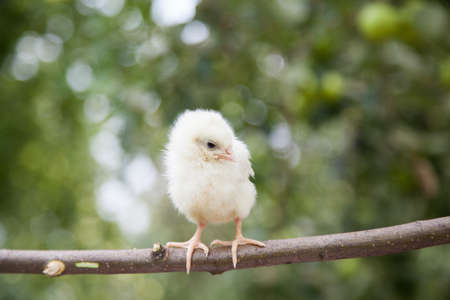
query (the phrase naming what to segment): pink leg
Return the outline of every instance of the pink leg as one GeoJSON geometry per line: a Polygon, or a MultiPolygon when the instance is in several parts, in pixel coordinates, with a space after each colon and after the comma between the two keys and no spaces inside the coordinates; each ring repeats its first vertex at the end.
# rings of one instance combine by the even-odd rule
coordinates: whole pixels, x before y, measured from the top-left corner
{"type": "Polygon", "coordinates": [[[197,224],[197,229],[192,238],[189,240],[185,242],[168,242],[166,245],[167,248],[185,248],[187,249],[186,256],[186,269],[188,275],[190,273],[192,257],[193,254],[195,249],[201,249],[208,257],[209,250],[207,246],[201,242],[201,237],[202,231],[206,225],[204,224],[197,224]]]}
{"type": "Polygon", "coordinates": [[[232,248],[232,255],[233,267],[236,268],[237,262],[237,251],[238,245],[253,245],[261,247],[265,247],[264,243],[260,242],[256,240],[245,238],[242,234],[242,221],[239,217],[235,219],[236,229],[236,233],[235,237],[233,241],[228,241],[214,240],[211,244],[210,246],[218,245],[227,246],[231,246],[232,248]]]}

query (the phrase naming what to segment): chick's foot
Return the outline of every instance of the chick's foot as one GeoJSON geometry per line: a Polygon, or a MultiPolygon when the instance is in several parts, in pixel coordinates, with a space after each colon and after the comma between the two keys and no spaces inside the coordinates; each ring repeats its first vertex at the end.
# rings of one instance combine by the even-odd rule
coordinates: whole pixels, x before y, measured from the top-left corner
{"type": "Polygon", "coordinates": [[[204,225],[198,225],[197,230],[191,239],[185,242],[168,242],[166,245],[167,248],[183,248],[187,249],[186,254],[186,271],[188,275],[190,273],[192,258],[195,249],[199,249],[203,250],[204,254],[208,257],[209,249],[206,245],[202,243],[200,239],[201,237],[201,233],[204,227],[204,225]]]}
{"type": "Polygon", "coordinates": [[[211,246],[218,245],[227,246],[231,246],[233,267],[236,268],[237,262],[237,250],[239,245],[254,245],[260,247],[265,247],[265,244],[259,241],[247,238],[245,238],[242,234],[242,221],[241,219],[237,219],[235,220],[236,226],[236,235],[234,240],[232,241],[227,241],[215,240],[209,245],[211,246]]]}
{"type": "Polygon", "coordinates": [[[232,257],[233,267],[236,268],[237,262],[237,249],[239,245],[253,245],[261,247],[265,247],[264,243],[260,242],[256,240],[246,238],[242,236],[238,237],[237,237],[232,241],[228,241],[214,240],[211,244],[211,246],[218,245],[227,246],[231,246],[232,248],[232,257]]]}

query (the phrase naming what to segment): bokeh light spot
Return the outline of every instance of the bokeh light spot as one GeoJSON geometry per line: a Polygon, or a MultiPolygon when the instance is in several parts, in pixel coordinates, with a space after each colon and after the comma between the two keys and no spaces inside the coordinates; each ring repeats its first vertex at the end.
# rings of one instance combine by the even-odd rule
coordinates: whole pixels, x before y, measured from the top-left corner
{"type": "Polygon", "coordinates": [[[143,20],[141,12],[138,8],[133,8],[133,9],[127,12],[125,16],[125,18],[122,24],[121,28],[126,31],[130,31],[135,29],[139,27],[142,24],[143,20]]]}
{"type": "Polygon", "coordinates": [[[260,60],[259,65],[258,65],[263,72],[267,75],[273,77],[278,77],[283,69],[285,65],[285,60],[280,54],[274,53],[265,56],[260,60]]]}
{"type": "Polygon", "coordinates": [[[90,146],[91,153],[94,158],[99,164],[108,169],[113,170],[117,170],[121,165],[123,154],[123,150],[120,144],[120,142],[116,134],[106,130],[102,130],[91,139],[90,146]]]}
{"type": "Polygon", "coordinates": [[[207,26],[203,23],[199,21],[194,21],[184,26],[182,31],[181,34],[181,38],[184,43],[190,45],[192,45],[200,43],[204,41],[208,38],[209,34],[209,30],[207,26]]]}
{"type": "Polygon", "coordinates": [[[53,34],[57,35],[65,41],[69,40],[72,36],[74,31],[74,26],[72,21],[69,17],[62,15],[53,15],[48,19],[47,24],[47,32],[53,34]]]}
{"type": "Polygon", "coordinates": [[[130,189],[122,182],[116,179],[111,179],[102,184],[97,191],[97,209],[101,217],[107,220],[116,222],[125,235],[138,235],[143,233],[147,230],[150,223],[150,217],[147,205],[135,197],[130,189]]]}
{"type": "Polygon", "coordinates": [[[36,45],[36,52],[37,56],[41,61],[46,62],[51,62],[56,60],[59,56],[62,51],[62,40],[59,36],[52,34],[47,34],[38,39],[36,45]]]}
{"type": "Polygon", "coordinates": [[[84,112],[87,120],[93,123],[97,123],[103,121],[107,117],[110,112],[110,106],[109,99],[105,95],[101,94],[96,94],[91,96],[85,101],[84,106],[84,112]]]}
{"type": "Polygon", "coordinates": [[[125,179],[127,183],[131,188],[135,194],[140,194],[151,189],[157,177],[158,173],[151,159],[143,154],[135,156],[125,168],[125,179]]]}
{"type": "Polygon", "coordinates": [[[80,92],[87,90],[90,86],[94,78],[92,70],[89,64],[82,61],[76,61],[70,65],[66,73],[66,80],[68,84],[73,91],[80,92]]]}
{"type": "Polygon", "coordinates": [[[156,0],[152,2],[151,13],[152,17],[156,24],[163,27],[168,26],[172,26],[186,23],[192,20],[195,16],[196,11],[196,7],[200,0],[156,0]]]}

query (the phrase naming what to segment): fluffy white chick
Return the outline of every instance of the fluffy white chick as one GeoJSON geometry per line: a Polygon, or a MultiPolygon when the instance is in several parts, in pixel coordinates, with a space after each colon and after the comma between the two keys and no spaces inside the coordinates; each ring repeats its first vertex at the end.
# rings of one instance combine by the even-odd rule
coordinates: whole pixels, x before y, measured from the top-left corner
{"type": "Polygon", "coordinates": [[[197,229],[192,238],[185,242],[169,242],[165,246],[186,248],[186,271],[190,273],[192,254],[196,248],[202,249],[207,256],[209,251],[208,247],[201,242],[201,232],[208,223],[226,223],[234,220],[236,225],[236,234],[233,241],[225,241],[215,240],[210,245],[219,245],[232,246],[232,258],[233,266],[236,267],[238,245],[249,244],[264,247],[264,243],[243,237],[242,232],[242,220],[246,218],[255,202],[256,190],[249,177],[254,175],[250,162],[250,154],[245,144],[236,138],[232,129],[222,115],[216,111],[199,109],[192,111],[188,110],[179,116],[171,130],[165,153],[165,164],[169,195],[175,207],[192,222],[197,225],[197,229]]]}

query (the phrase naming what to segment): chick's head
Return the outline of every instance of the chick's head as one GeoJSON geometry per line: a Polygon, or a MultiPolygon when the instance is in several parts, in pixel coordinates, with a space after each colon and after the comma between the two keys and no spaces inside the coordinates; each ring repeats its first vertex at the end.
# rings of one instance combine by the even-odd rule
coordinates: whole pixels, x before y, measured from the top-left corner
{"type": "Polygon", "coordinates": [[[219,112],[207,110],[196,110],[194,111],[187,111],[179,117],[171,131],[168,147],[168,151],[177,151],[177,154],[190,161],[201,160],[212,163],[216,162],[233,161],[233,151],[232,147],[234,138],[234,134],[232,129],[219,112]]]}

